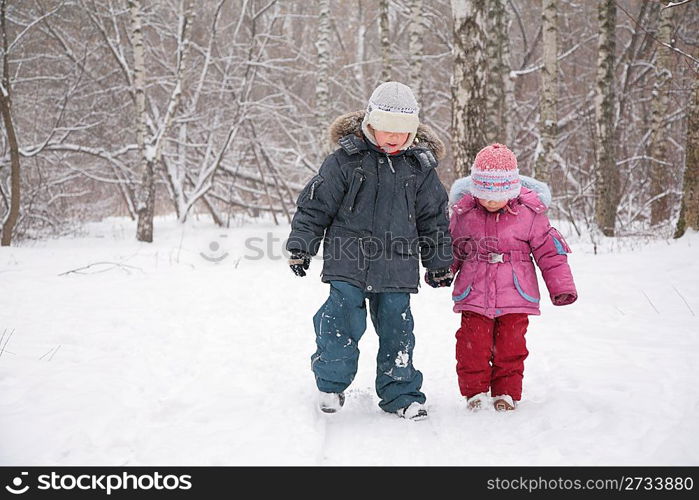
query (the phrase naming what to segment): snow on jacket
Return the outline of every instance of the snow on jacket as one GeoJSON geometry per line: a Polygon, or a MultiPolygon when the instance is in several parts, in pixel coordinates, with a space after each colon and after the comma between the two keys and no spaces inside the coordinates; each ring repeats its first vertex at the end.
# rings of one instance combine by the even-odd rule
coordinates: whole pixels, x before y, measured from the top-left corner
{"type": "Polygon", "coordinates": [[[387,155],[364,137],[360,127],[365,112],[359,111],[340,116],[330,127],[331,141],[342,146],[326,158],[317,174],[307,184],[298,197],[297,210],[292,221],[292,230],[286,245],[287,250],[317,254],[322,240],[324,259],[322,281],[343,280],[369,292],[417,292],[419,284],[419,261],[428,269],[448,268],[452,264],[451,241],[448,229],[448,195],[435,170],[437,159],[444,156],[444,145],[429,127],[420,124],[414,145],[400,153],[387,155]]]}
{"type": "MultiPolygon", "coordinates": [[[[524,186],[531,183],[523,181],[520,196],[508,202],[508,206],[497,212],[489,212],[470,194],[462,189],[452,189],[453,210],[450,222],[450,230],[453,242],[454,263],[451,270],[456,273],[452,295],[455,312],[470,311],[492,318],[511,313],[540,314],[539,306],[540,296],[532,255],[540,269],[554,305],[567,305],[577,300],[577,292],[567,258],[570,248],[559,232],[551,226],[546,213],[547,207],[541,199],[550,200],[547,188],[541,189],[542,195],[524,186]]],[[[468,179],[460,179],[460,188],[468,184],[468,179]]]]}

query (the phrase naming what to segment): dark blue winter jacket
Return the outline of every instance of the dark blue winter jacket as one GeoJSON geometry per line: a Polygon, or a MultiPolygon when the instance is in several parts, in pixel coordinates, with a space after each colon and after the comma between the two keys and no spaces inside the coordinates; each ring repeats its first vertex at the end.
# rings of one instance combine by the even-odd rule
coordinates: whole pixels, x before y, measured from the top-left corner
{"type": "Polygon", "coordinates": [[[315,256],[322,240],[324,262],[321,281],[339,280],[348,282],[369,292],[417,292],[419,284],[419,259],[426,269],[448,268],[452,262],[448,212],[448,196],[436,173],[437,159],[444,155],[444,145],[426,125],[420,125],[414,145],[399,154],[386,155],[362,135],[360,124],[365,113],[357,112],[340,116],[331,126],[330,135],[333,142],[338,142],[342,146],[326,158],[317,174],[307,184],[298,197],[297,210],[292,221],[292,230],[286,246],[288,251],[302,251],[315,256]]]}

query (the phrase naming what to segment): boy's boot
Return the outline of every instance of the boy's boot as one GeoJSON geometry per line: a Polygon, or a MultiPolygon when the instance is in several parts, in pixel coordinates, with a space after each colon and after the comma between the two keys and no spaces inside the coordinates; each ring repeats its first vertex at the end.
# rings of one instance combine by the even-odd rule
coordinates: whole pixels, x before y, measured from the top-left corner
{"type": "Polygon", "coordinates": [[[340,410],[344,404],[345,400],[344,392],[337,393],[333,393],[319,392],[319,407],[322,412],[327,413],[334,413],[340,410]]]}
{"type": "Polygon", "coordinates": [[[396,413],[402,418],[403,418],[415,421],[426,419],[428,415],[425,405],[418,402],[413,402],[408,406],[404,408],[399,409],[396,413]]]}

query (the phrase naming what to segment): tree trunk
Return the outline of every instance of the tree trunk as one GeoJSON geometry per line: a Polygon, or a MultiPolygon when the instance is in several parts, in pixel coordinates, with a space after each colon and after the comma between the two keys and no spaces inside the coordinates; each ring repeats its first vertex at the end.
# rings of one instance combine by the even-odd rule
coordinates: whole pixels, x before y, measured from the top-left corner
{"type": "Polygon", "coordinates": [[[174,165],[167,164],[166,160],[161,162],[165,167],[166,176],[170,185],[171,193],[179,223],[184,223],[186,219],[188,210],[184,184],[188,161],[187,156],[188,124],[186,122],[179,125],[179,138],[177,146],[177,158],[172,162],[174,165]]]}
{"type": "Polygon", "coordinates": [[[131,35],[133,51],[134,67],[133,71],[134,75],[135,115],[136,138],[141,164],[141,183],[137,197],[136,211],[138,215],[136,238],[140,241],[153,242],[153,223],[155,190],[154,181],[154,166],[152,148],[147,148],[145,142],[147,122],[145,99],[145,60],[143,38],[142,11],[141,0],[128,0],[131,17],[131,35]]]}
{"type": "Polygon", "coordinates": [[[454,24],[454,33],[453,56],[454,64],[452,82],[452,141],[455,173],[460,176],[467,176],[472,163],[479,150],[486,145],[485,126],[485,119],[487,112],[485,97],[486,69],[484,25],[486,11],[485,2],[474,2],[470,0],[452,0],[451,4],[454,24]]]}
{"type": "Polygon", "coordinates": [[[509,146],[513,146],[515,139],[515,120],[513,119],[516,108],[515,91],[515,81],[512,72],[512,62],[511,58],[509,29],[510,31],[511,20],[507,6],[506,6],[502,23],[505,35],[505,40],[503,44],[503,53],[502,57],[503,67],[502,69],[504,82],[504,98],[502,122],[501,127],[503,128],[505,136],[505,144],[509,146]]]}
{"type": "MultiPolygon", "coordinates": [[[[330,119],[329,104],[329,94],[330,60],[331,53],[330,46],[331,30],[330,13],[330,0],[319,0],[319,20],[318,33],[316,43],[317,52],[318,70],[316,84],[316,108],[318,127],[318,137],[325,137],[324,130],[328,127],[330,119]]],[[[324,144],[328,141],[323,141],[323,152],[327,153],[328,147],[324,144]]]]}
{"type": "Polygon", "coordinates": [[[145,104],[145,65],[141,0],[128,0],[131,13],[132,42],[134,58],[134,84],[136,101],[137,141],[143,164],[141,188],[137,209],[138,216],[137,229],[137,237],[138,241],[153,242],[153,222],[155,203],[155,166],[160,163],[165,140],[172,125],[182,92],[185,63],[187,56],[188,34],[193,14],[193,0],[180,0],[180,4],[174,88],[168,99],[166,110],[156,124],[153,137],[145,144],[145,133],[147,125],[147,118],[145,104]]]}
{"type": "Polygon", "coordinates": [[[615,159],[614,122],[615,102],[614,79],[616,6],[613,0],[600,0],[598,13],[599,29],[597,83],[597,90],[595,100],[596,122],[596,164],[595,168],[596,198],[596,205],[595,209],[597,225],[605,236],[615,236],[615,223],[619,194],[619,175],[615,159]]]}
{"type": "Polygon", "coordinates": [[[485,94],[487,99],[486,138],[488,143],[498,142],[507,144],[507,130],[506,89],[510,71],[508,63],[505,59],[508,54],[509,35],[507,31],[507,20],[505,0],[492,0],[489,5],[487,18],[485,20],[487,27],[486,31],[488,35],[486,44],[487,62],[487,79],[486,86],[487,90],[485,94]]]}
{"type": "Polygon", "coordinates": [[[686,163],[683,182],[683,192],[680,214],[674,238],[680,238],[688,228],[699,231],[699,80],[695,79],[692,98],[688,113],[686,148],[686,163]]]}
{"type": "MultiPolygon", "coordinates": [[[[365,61],[365,38],[367,29],[364,23],[364,12],[362,0],[358,0],[356,11],[357,17],[356,19],[358,24],[355,39],[356,43],[355,54],[354,56],[356,61],[365,61]]],[[[366,73],[363,64],[356,64],[354,67],[354,74],[360,91],[360,95],[365,96],[367,93],[367,83],[365,75],[366,73]]]]}
{"type": "Polygon", "coordinates": [[[6,0],[0,0],[0,24],[3,52],[3,72],[0,84],[0,110],[5,128],[7,140],[10,151],[10,201],[7,215],[2,228],[1,246],[10,246],[12,239],[13,231],[19,216],[20,206],[20,157],[17,137],[12,115],[11,91],[9,65],[8,42],[6,20],[6,0]]]}
{"type": "MultiPolygon", "coordinates": [[[[670,66],[672,59],[672,49],[659,44],[657,48],[658,54],[656,64],[651,117],[650,147],[651,167],[651,198],[659,197],[651,205],[651,225],[654,226],[668,220],[670,216],[671,202],[668,192],[672,185],[672,166],[668,165],[667,144],[669,133],[669,123],[665,121],[669,105],[669,83],[672,77],[670,66]]],[[[666,8],[659,11],[660,20],[658,32],[656,37],[659,42],[670,45],[672,41],[673,24],[672,17],[674,10],[670,8],[666,8]]]]}
{"type": "Polygon", "coordinates": [[[382,63],[381,82],[390,81],[392,76],[391,64],[389,20],[389,0],[380,0],[379,6],[380,10],[379,21],[382,63]]]}
{"type": "Polygon", "coordinates": [[[543,67],[541,75],[540,118],[541,150],[537,157],[534,173],[536,177],[545,182],[550,183],[553,168],[557,135],[558,66],[557,59],[557,37],[558,37],[556,0],[543,0],[542,19],[543,67]]]}
{"type": "Polygon", "coordinates": [[[410,0],[409,5],[410,18],[409,25],[409,41],[410,67],[409,71],[410,77],[410,86],[414,93],[418,102],[422,103],[423,79],[423,60],[424,46],[423,39],[425,31],[425,20],[423,10],[423,0],[410,0]]]}

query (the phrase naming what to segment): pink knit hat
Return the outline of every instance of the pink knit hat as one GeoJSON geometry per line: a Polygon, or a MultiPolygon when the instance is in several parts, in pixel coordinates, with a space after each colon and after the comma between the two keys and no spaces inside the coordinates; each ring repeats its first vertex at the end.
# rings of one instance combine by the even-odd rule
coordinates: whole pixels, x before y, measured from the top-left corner
{"type": "Polygon", "coordinates": [[[471,169],[471,193],[474,197],[486,200],[503,201],[515,198],[519,195],[521,188],[517,160],[512,151],[502,144],[495,143],[480,150],[476,157],[471,169]]]}

